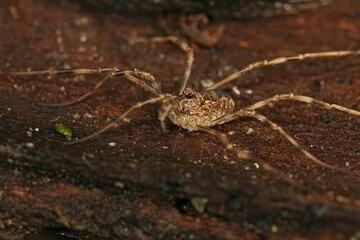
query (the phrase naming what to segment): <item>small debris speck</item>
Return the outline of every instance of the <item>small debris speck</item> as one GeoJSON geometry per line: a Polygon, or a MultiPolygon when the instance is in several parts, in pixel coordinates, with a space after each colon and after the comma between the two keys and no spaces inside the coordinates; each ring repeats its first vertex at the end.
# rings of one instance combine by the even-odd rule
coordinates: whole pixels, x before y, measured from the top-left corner
{"type": "Polygon", "coordinates": [[[203,79],[205,80],[201,80],[201,84],[203,88],[207,88],[213,85],[215,83],[210,79],[203,79]]]}
{"type": "Polygon", "coordinates": [[[80,40],[81,42],[85,42],[89,39],[88,38],[86,33],[81,33],[80,36],[80,40]]]}
{"type": "Polygon", "coordinates": [[[253,128],[248,128],[247,132],[245,133],[249,135],[250,134],[254,131],[253,128]]]}
{"type": "Polygon", "coordinates": [[[112,142],[108,143],[109,146],[114,147],[116,144],[116,142],[112,142]]]}
{"type": "Polygon", "coordinates": [[[232,91],[237,95],[240,95],[241,93],[237,86],[233,86],[235,87],[232,87],[232,91]]]}
{"type": "Polygon", "coordinates": [[[249,89],[244,92],[249,95],[253,94],[253,90],[249,89]]]}
{"type": "Polygon", "coordinates": [[[50,122],[54,122],[60,119],[60,116],[58,116],[58,117],[49,121],[50,122]]]}
{"type": "Polygon", "coordinates": [[[277,233],[278,231],[279,230],[277,225],[272,225],[271,228],[271,232],[273,233],[277,233]]]}
{"type": "Polygon", "coordinates": [[[86,114],[83,114],[84,119],[91,119],[95,117],[89,113],[84,113],[86,114]]]}
{"type": "Polygon", "coordinates": [[[79,113],[75,113],[74,115],[73,113],[73,117],[75,120],[79,120],[81,117],[79,113]]]}
{"type": "Polygon", "coordinates": [[[28,142],[24,145],[29,149],[31,149],[35,147],[34,143],[30,142],[28,142]]]}
{"type": "Polygon", "coordinates": [[[89,18],[85,17],[80,17],[82,18],[75,19],[74,24],[77,26],[85,25],[89,23],[89,18]]]}
{"type": "Polygon", "coordinates": [[[133,119],[129,118],[125,118],[127,117],[123,118],[123,120],[122,121],[126,123],[128,123],[133,119]]]}
{"type": "Polygon", "coordinates": [[[117,181],[114,183],[115,187],[122,189],[125,187],[125,183],[124,183],[120,181],[117,181]]]}

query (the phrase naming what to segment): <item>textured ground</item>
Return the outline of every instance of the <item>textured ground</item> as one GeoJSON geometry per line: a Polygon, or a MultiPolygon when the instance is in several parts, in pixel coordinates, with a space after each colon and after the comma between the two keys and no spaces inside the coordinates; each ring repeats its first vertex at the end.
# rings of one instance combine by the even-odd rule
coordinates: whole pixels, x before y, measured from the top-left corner
{"type": "MultiPolygon", "coordinates": [[[[240,160],[226,150],[216,138],[201,132],[191,133],[170,125],[170,132],[164,135],[157,119],[157,106],[150,106],[132,114],[130,123],[122,123],[95,139],[77,145],[63,146],[64,138],[53,131],[54,124],[61,122],[71,127],[75,137],[85,136],[108,123],[135,103],[151,96],[123,79],[108,82],[93,96],[77,105],[55,109],[38,106],[39,102],[60,102],[72,99],[91,89],[98,80],[99,76],[54,78],[34,76],[30,77],[0,77],[0,239],[41,239],[40,235],[62,232],[78,238],[162,239],[360,239],[360,185],[358,177],[321,168],[302,155],[278,134],[263,124],[247,119],[242,119],[216,128],[224,132],[235,131],[231,139],[240,147],[265,160],[312,190],[306,191],[295,189],[280,179],[256,167],[253,163],[240,160]],[[205,213],[198,212],[190,202],[198,197],[207,198],[205,213]],[[65,232],[65,228],[74,229],[81,232],[65,232]]],[[[64,1],[21,0],[4,2],[0,10],[0,64],[3,71],[34,69],[116,66],[121,69],[139,68],[153,73],[160,83],[164,92],[176,93],[181,85],[185,56],[178,48],[170,44],[150,44],[128,45],[127,37],[147,37],[164,35],[155,17],[132,18],[80,9],[78,5],[64,1]]],[[[215,48],[196,47],[190,85],[201,88],[200,81],[208,79],[216,81],[251,62],[305,52],[360,49],[360,3],[356,0],[342,0],[319,10],[299,15],[272,18],[231,20],[214,20],[212,27],[225,26],[225,31],[215,48]]],[[[249,74],[235,82],[242,94],[238,97],[229,89],[239,108],[279,93],[302,94],[360,110],[360,57],[350,57],[314,60],[262,69],[249,74]]],[[[296,103],[280,103],[260,111],[290,132],[303,146],[325,162],[355,172],[360,172],[360,118],[345,114],[296,103]]]]}

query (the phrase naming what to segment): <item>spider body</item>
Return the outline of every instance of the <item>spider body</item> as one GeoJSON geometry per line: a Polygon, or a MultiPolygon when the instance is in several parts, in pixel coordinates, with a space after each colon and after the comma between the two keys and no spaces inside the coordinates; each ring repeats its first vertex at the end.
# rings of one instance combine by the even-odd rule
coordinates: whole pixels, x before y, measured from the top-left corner
{"type": "MultiPolygon", "coordinates": [[[[175,124],[190,131],[194,131],[199,130],[199,127],[211,127],[217,124],[215,121],[234,111],[235,104],[232,98],[227,93],[220,91],[209,91],[199,92],[189,88],[185,88],[183,92],[177,97],[165,102],[160,109],[159,114],[159,118],[162,123],[165,117],[167,117],[175,124]]],[[[164,131],[166,129],[162,127],[164,131]]]]}

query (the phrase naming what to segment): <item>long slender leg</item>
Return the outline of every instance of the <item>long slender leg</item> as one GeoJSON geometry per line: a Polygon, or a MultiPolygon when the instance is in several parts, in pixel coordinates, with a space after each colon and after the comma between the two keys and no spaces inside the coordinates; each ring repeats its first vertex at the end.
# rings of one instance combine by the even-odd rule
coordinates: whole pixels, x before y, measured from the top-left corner
{"type": "Polygon", "coordinates": [[[121,76],[123,76],[132,82],[155,95],[156,96],[160,96],[161,92],[158,86],[155,81],[154,77],[150,74],[146,72],[142,72],[137,70],[133,71],[116,71],[107,73],[107,75],[100,81],[88,92],[73,100],[67,102],[59,103],[41,103],[40,105],[48,107],[59,107],[71,105],[80,102],[95,92],[107,79],[116,77],[121,76]],[[144,77],[142,78],[151,82],[152,86],[149,86],[147,83],[140,79],[134,76],[144,77]]]}
{"type": "Polygon", "coordinates": [[[95,132],[94,133],[82,138],[72,141],[68,142],[64,142],[64,145],[69,145],[78,143],[86,141],[99,135],[112,127],[118,122],[125,118],[127,115],[133,111],[142,107],[149,104],[153,104],[162,101],[165,96],[166,95],[161,95],[161,96],[154,98],[141,102],[139,102],[134,105],[121,115],[112,122],[106,126],[95,132]]]}
{"type": "Polygon", "coordinates": [[[109,78],[111,73],[116,72],[122,74],[125,72],[120,71],[116,68],[100,68],[94,69],[84,68],[79,69],[65,69],[59,70],[53,69],[33,71],[23,71],[11,72],[7,73],[5,72],[1,72],[0,75],[13,76],[23,76],[46,75],[52,76],[69,75],[79,75],[102,74],[106,73],[106,76],[99,82],[88,92],[84,94],[78,98],[67,102],[59,103],[40,103],[39,105],[50,107],[58,107],[71,105],[79,102],[83,100],[93,93],[109,78]]]}
{"type": "Polygon", "coordinates": [[[225,145],[226,149],[231,151],[236,154],[239,159],[248,160],[250,160],[254,162],[259,164],[263,169],[279,177],[293,186],[295,186],[303,189],[304,187],[293,179],[289,177],[276,168],[272,166],[268,163],[262,160],[263,159],[256,158],[250,155],[251,154],[247,151],[241,150],[241,149],[237,147],[231,142],[226,134],[220,131],[213,128],[205,127],[200,127],[199,125],[199,130],[201,130],[209,133],[215,136],[225,145]]]}
{"type": "Polygon", "coordinates": [[[105,81],[111,77],[112,76],[108,74],[100,81],[88,92],[73,100],[65,102],[59,103],[39,103],[39,105],[49,107],[59,107],[72,105],[78,103],[82,101],[95,92],[105,81]]]}
{"type": "Polygon", "coordinates": [[[24,76],[47,75],[51,76],[70,75],[84,75],[97,74],[102,74],[106,73],[107,74],[100,82],[96,84],[96,86],[87,93],[84,94],[78,98],[67,102],[59,103],[40,103],[39,105],[50,107],[58,107],[71,105],[79,102],[83,100],[93,93],[94,93],[96,89],[100,87],[103,83],[103,82],[109,78],[109,73],[114,72],[119,70],[116,68],[99,68],[95,69],[85,68],[79,69],[60,69],[62,70],[53,69],[33,71],[29,71],[5,72],[0,72],[0,76],[24,76]]]}
{"type": "Polygon", "coordinates": [[[255,112],[253,109],[240,109],[222,119],[220,119],[215,123],[218,124],[222,124],[226,122],[229,122],[240,117],[249,117],[254,118],[260,121],[269,125],[274,130],[278,132],[284,137],[296,148],[311,160],[317,164],[321,166],[326,168],[335,170],[349,174],[354,175],[358,175],[354,173],[341,168],[330,165],[320,160],[313,155],[305,149],[289,134],[282,128],[272,121],[264,116],[255,112]]]}
{"type": "MultiPolygon", "coordinates": [[[[252,156],[246,151],[242,150],[235,146],[229,139],[226,134],[222,132],[212,128],[206,127],[199,127],[199,131],[200,130],[207,132],[215,136],[225,145],[226,149],[231,151],[237,155],[239,159],[248,160],[258,163],[263,169],[279,177],[285,181],[293,186],[305,191],[311,193],[311,198],[300,199],[303,201],[309,201],[306,203],[319,203],[332,206],[341,207],[347,206],[351,209],[358,211],[360,206],[360,201],[356,199],[352,199],[339,195],[336,196],[338,203],[323,202],[324,196],[311,191],[311,189],[299,183],[282,172],[261,159],[252,156]]],[[[250,112],[245,112],[245,116],[250,112]]]]}
{"type": "Polygon", "coordinates": [[[147,42],[149,41],[157,43],[160,42],[171,42],[177,46],[185,52],[187,57],[185,69],[183,82],[179,92],[180,95],[187,85],[187,83],[191,73],[191,70],[194,59],[194,50],[190,46],[185,40],[173,35],[169,35],[171,36],[159,37],[155,37],[148,39],[140,38],[132,39],[129,41],[133,43],[140,42],[147,42]]]}
{"type": "Polygon", "coordinates": [[[339,57],[353,55],[360,55],[360,50],[356,50],[352,51],[340,51],[324,52],[308,53],[296,55],[297,56],[283,57],[276,58],[269,60],[264,60],[252,63],[248,65],[244,68],[232,74],[224,79],[209,87],[205,90],[215,90],[225,85],[238,78],[244,74],[258,68],[261,68],[266,66],[270,66],[277,65],[285,63],[289,61],[299,61],[307,59],[321,58],[334,57],[339,57]]]}
{"type": "Polygon", "coordinates": [[[283,129],[275,123],[263,115],[255,113],[250,115],[249,116],[269,125],[273,130],[277,131],[286,138],[289,142],[306,156],[314,162],[319,165],[326,168],[331,169],[349,174],[350,174],[354,175],[355,174],[342,168],[333,166],[326,163],[320,160],[313,155],[305,149],[292,137],[283,129]]]}
{"type": "Polygon", "coordinates": [[[243,109],[245,109],[254,110],[265,106],[272,103],[280,101],[298,101],[308,103],[314,105],[319,106],[327,110],[335,109],[344,112],[348,113],[353,115],[360,116],[360,111],[359,111],[341,106],[336,104],[332,104],[322,101],[315,99],[311,97],[300,95],[295,95],[291,93],[289,94],[279,94],[264,100],[251,105],[243,109]]]}
{"type": "Polygon", "coordinates": [[[63,69],[59,70],[55,69],[42,70],[28,71],[5,72],[0,72],[0,76],[22,76],[43,75],[56,76],[61,75],[86,75],[100,73],[107,73],[117,71],[119,70],[116,68],[99,68],[95,69],[85,68],[81,68],[79,69],[63,69]]]}
{"type": "Polygon", "coordinates": [[[103,78],[88,92],[73,100],[65,102],[59,103],[40,103],[39,105],[50,107],[59,107],[72,105],[82,101],[88,97],[96,91],[107,79],[120,76],[125,76],[129,80],[137,85],[141,87],[145,90],[150,92],[156,96],[160,96],[161,92],[160,88],[155,80],[155,78],[149,73],[135,69],[134,71],[130,70],[121,71],[116,68],[99,68],[97,69],[73,69],[55,70],[55,69],[35,71],[24,72],[20,72],[0,73],[0,75],[15,76],[47,75],[53,76],[66,75],[86,75],[99,73],[100,74],[106,74],[104,78],[103,78]],[[147,83],[149,81],[150,85],[147,83]]]}

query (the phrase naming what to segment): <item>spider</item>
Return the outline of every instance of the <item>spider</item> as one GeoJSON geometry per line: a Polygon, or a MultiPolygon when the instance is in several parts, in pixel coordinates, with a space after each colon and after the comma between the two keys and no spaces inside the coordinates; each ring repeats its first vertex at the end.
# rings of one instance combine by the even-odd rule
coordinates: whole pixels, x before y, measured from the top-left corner
{"type": "MultiPolygon", "coordinates": [[[[226,149],[236,154],[239,159],[256,161],[263,169],[279,176],[291,184],[298,185],[291,178],[266,162],[250,154],[250,152],[239,148],[233,144],[225,133],[213,128],[214,126],[227,123],[240,118],[252,118],[264,123],[279,133],[296,148],[314,162],[323,167],[347,173],[351,172],[342,168],[330,165],[320,160],[300,145],[293,137],[277,124],[256,111],[267,105],[281,101],[297,101],[317,106],[329,110],[336,110],[360,117],[360,111],[322,101],[308,96],[296,95],[292,93],[279,94],[257,102],[247,107],[235,108],[235,102],[228,94],[218,89],[253,70],[268,66],[283,64],[289,61],[301,61],[307,59],[335,57],[354,55],[360,55],[360,50],[320,52],[308,53],[287,57],[280,57],[269,60],[258,61],[250,64],[209,87],[203,91],[197,91],[187,86],[194,58],[194,51],[186,42],[175,36],[151,38],[152,42],[160,42],[169,41],[180,47],[186,53],[187,58],[183,82],[178,95],[162,92],[154,76],[148,72],[136,69],[132,70],[120,70],[116,68],[104,68],[92,69],[88,68],[56,70],[57,69],[35,71],[0,73],[2,75],[14,76],[47,75],[55,76],[64,75],[77,75],[100,74],[104,76],[90,91],[71,101],[60,103],[45,103],[39,104],[50,107],[58,107],[70,105],[80,102],[95,92],[106,80],[122,76],[144,90],[150,92],[153,97],[141,102],[136,103],[111,123],[90,135],[64,143],[66,145],[83,142],[95,137],[108,130],[135,110],[139,109],[151,104],[161,103],[158,118],[163,131],[167,132],[165,120],[169,119],[172,123],[190,131],[203,131],[214,135],[225,145],[226,149]]],[[[140,39],[135,41],[144,41],[140,39]]]]}

